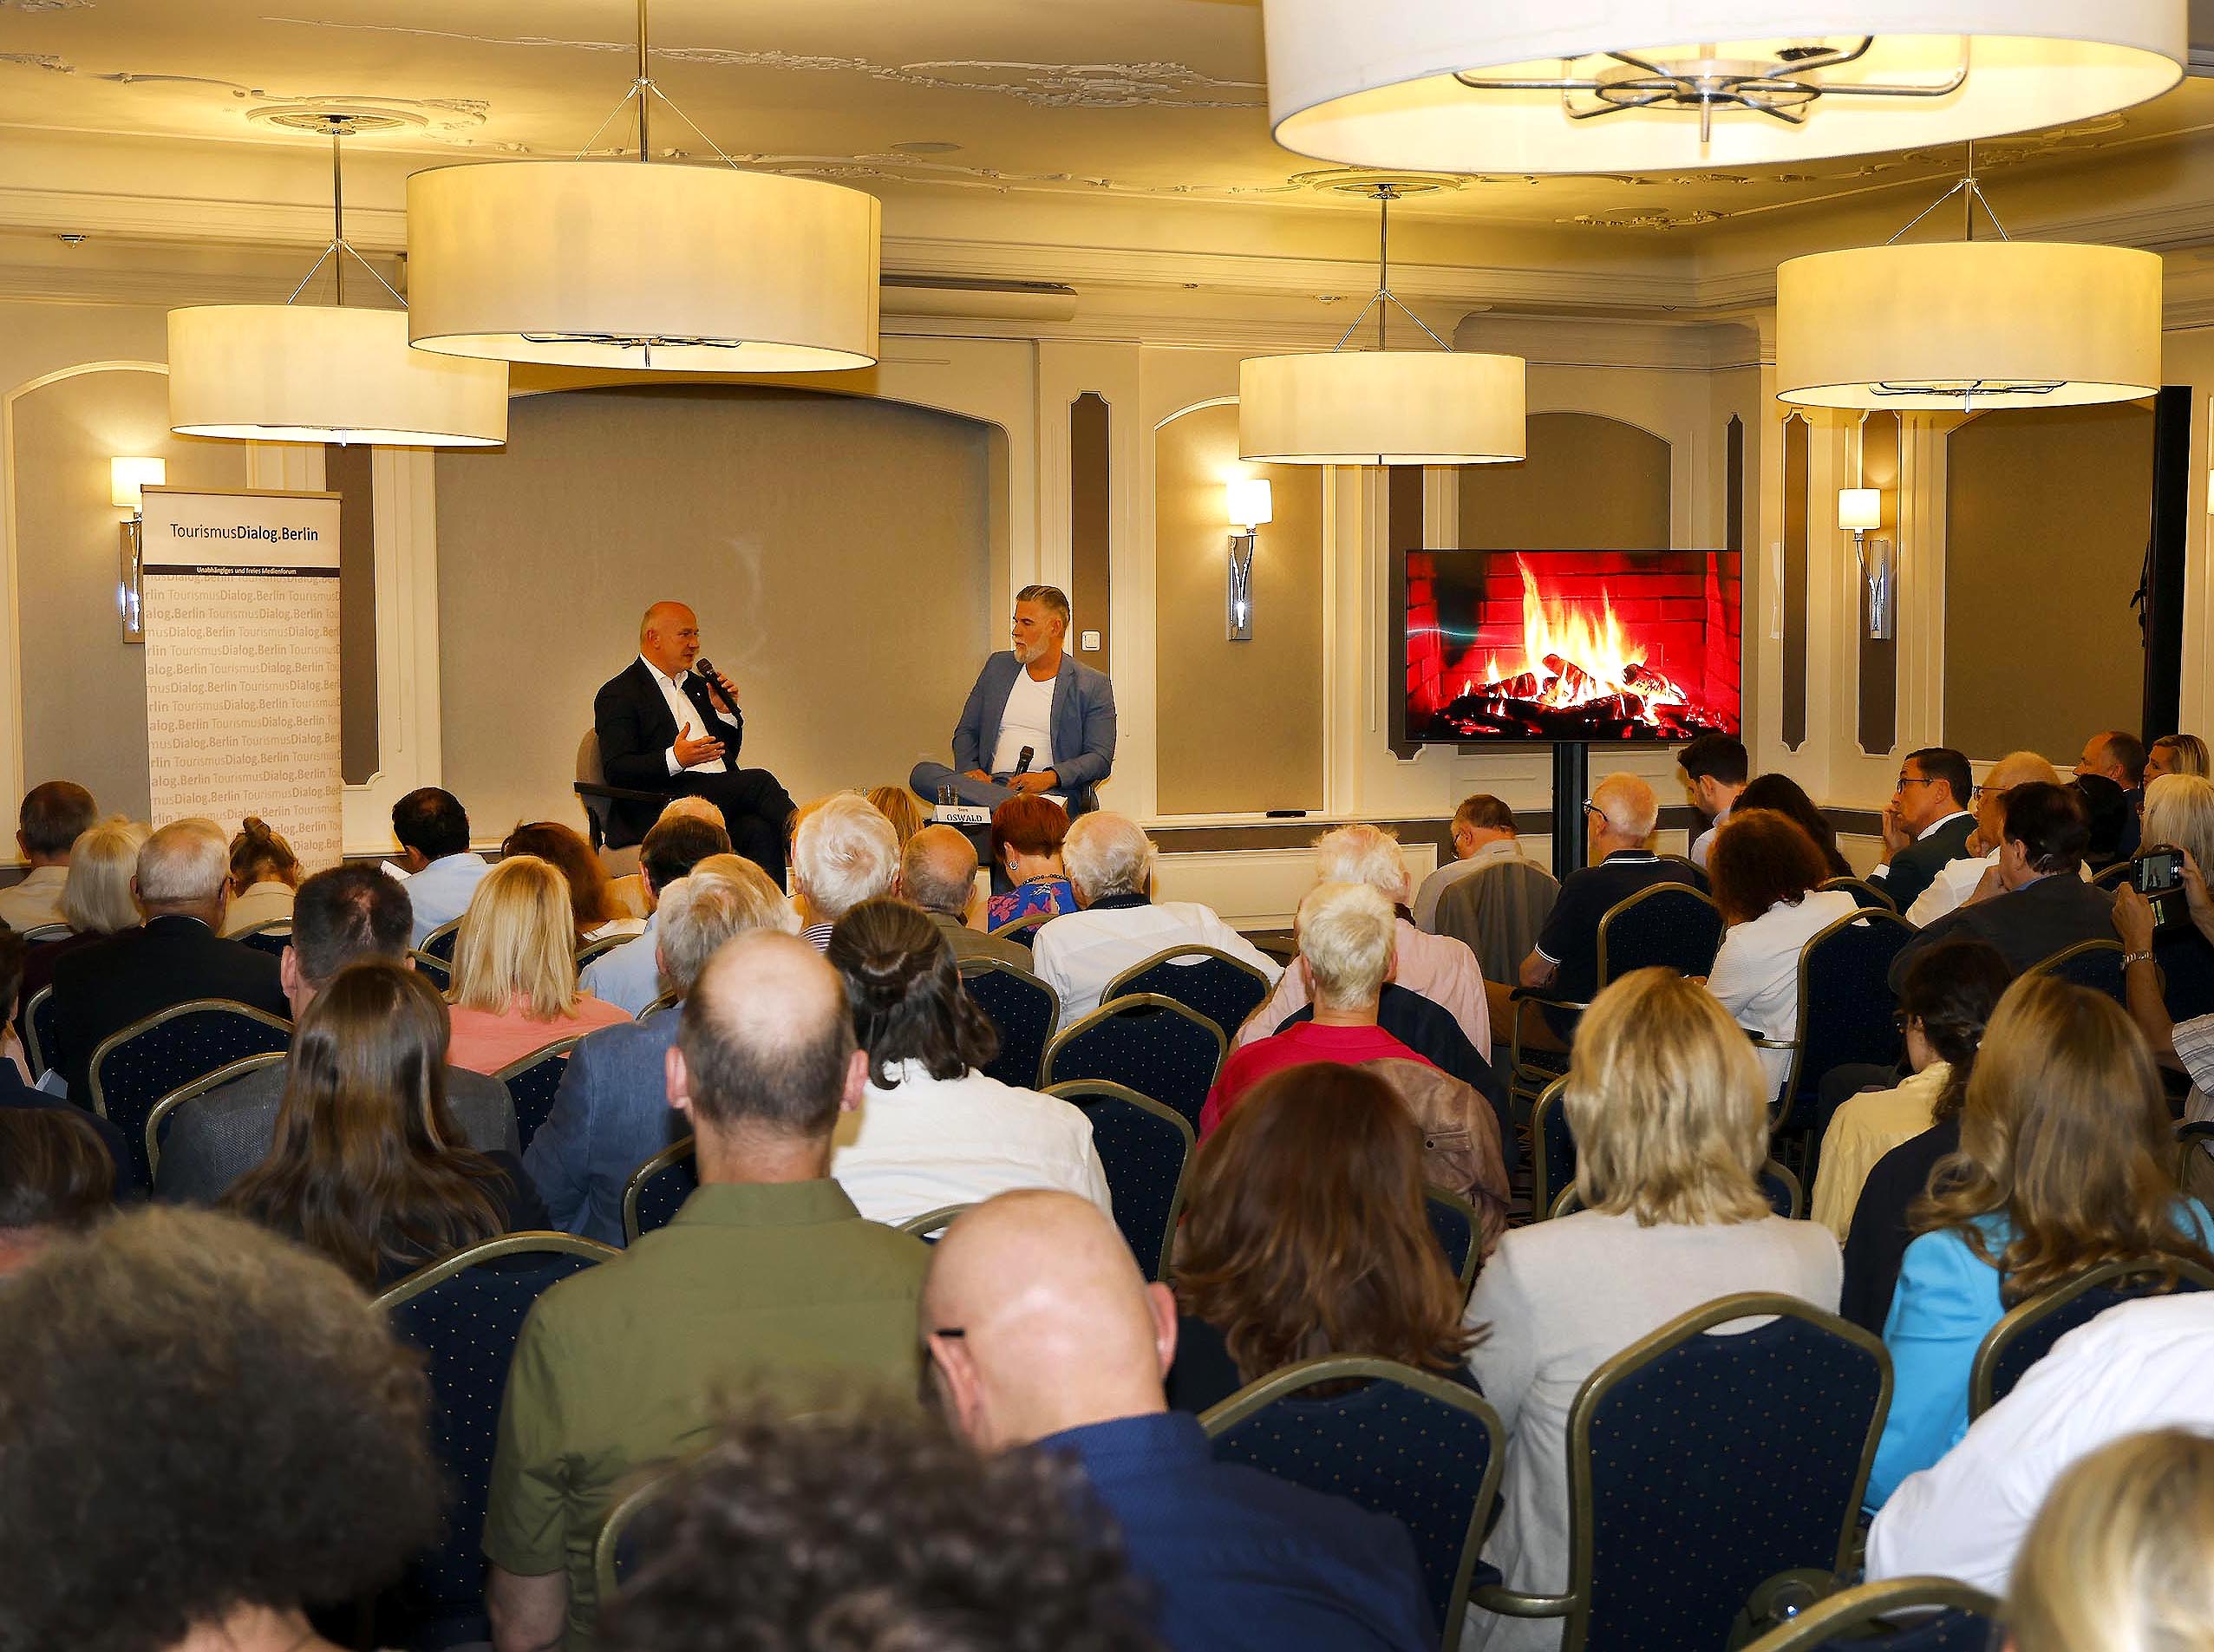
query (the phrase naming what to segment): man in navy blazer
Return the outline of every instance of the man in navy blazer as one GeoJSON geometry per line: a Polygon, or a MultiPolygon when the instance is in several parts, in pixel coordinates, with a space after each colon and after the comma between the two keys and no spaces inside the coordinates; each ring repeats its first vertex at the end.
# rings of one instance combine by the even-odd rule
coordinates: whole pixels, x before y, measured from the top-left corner
{"type": "Polygon", "coordinates": [[[1105,674],[1079,663],[1064,650],[1071,610],[1065,594],[1051,585],[1030,585],[1017,593],[1012,625],[1012,649],[989,656],[968,698],[953,737],[954,767],[930,761],[917,765],[911,776],[911,787],[927,801],[936,801],[941,786],[952,785],[964,801],[991,808],[1018,793],[1055,793],[1065,797],[1072,817],[1098,807],[1096,790],[1111,772],[1116,739],[1116,714],[1111,682],[1105,674]]]}

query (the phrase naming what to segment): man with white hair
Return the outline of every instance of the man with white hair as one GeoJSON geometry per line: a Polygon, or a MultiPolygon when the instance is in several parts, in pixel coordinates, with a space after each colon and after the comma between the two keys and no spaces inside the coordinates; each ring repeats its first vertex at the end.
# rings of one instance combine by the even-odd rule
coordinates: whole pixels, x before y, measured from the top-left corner
{"type": "Polygon", "coordinates": [[[803,937],[820,952],[826,949],[837,920],[863,901],[891,894],[899,870],[900,850],[896,831],[888,819],[859,792],[845,791],[814,800],[800,810],[792,846],[793,896],[804,924],[803,937]]]}
{"type": "MultiPolygon", "coordinates": [[[[1491,1039],[1484,979],[1473,950],[1457,938],[1424,932],[1405,917],[1396,918],[1395,963],[1390,980],[1445,1009],[1478,1055],[1489,1061],[1491,1039]]],[[[1407,905],[1412,882],[1400,844],[1392,834],[1373,825],[1344,826],[1324,834],[1316,844],[1316,868],[1320,884],[1362,884],[1377,891],[1390,908],[1407,905]]],[[[1288,969],[1271,996],[1234,1035],[1233,1049],[1273,1035],[1311,998],[1307,970],[1288,969]]]]}
{"type": "Polygon", "coordinates": [[[61,1071],[73,1099],[89,1104],[88,1064],[100,1041],[140,1020],[179,1003],[203,998],[235,1001],[284,1018],[291,1015],[276,957],[220,935],[229,889],[229,836],[212,820],[187,818],[153,832],[140,850],[133,887],[144,922],[70,955],[56,965],[54,1002],[61,1071]]]}
{"type": "Polygon", "coordinates": [[[1283,971],[1208,907],[1195,902],[1154,902],[1150,895],[1155,849],[1137,824],[1117,813],[1099,811],[1074,821],[1062,847],[1063,863],[1080,910],[1055,917],[1037,930],[1033,950],[1035,971],[1059,993],[1062,1027],[1098,1008],[1103,989],[1120,973],[1170,949],[1185,945],[1212,948],[1253,966],[1275,984],[1283,971]]]}

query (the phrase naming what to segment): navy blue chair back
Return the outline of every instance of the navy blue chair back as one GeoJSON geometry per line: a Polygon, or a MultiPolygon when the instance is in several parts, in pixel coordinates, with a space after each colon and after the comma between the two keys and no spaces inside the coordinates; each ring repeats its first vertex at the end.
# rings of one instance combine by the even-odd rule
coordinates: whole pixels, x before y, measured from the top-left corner
{"type": "Polygon", "coordinates": [[[1601,919],[1597,939],[1597,979],[1602,986],[1643,967],[1663,967],[1686,976],[1703,976],[1710,972],[1725,930],[1720,911],[1709,897],[1687,884],[1661,883],[1642,889],[1611,908],[1601,919]]]}
{"type": "Polygon", "coordinates": [[[1447,1652],[1456,1649],[1503,1453],[1503,1428],[1493,1407],[1470,1389],[1387,1361],[1341,1357],[1306,1361],[1263,1378],[1201,1416],[1218,1460],[1243,1464],[1401,1522],[1410,1535],[1447,1652]]]}
{"type": "Polygon", "coordinates": [[[1828,879],[1819,886],[1822,891],[1844,891],[1852,894],[1858,904],[1865,910],[1897,911],[1896,904],[1889,894],[1868,881],[1854,877],[1841,876],[1828,879]]]}
{"type": "Polygon", "coordinates": [[[2179,1258],[2161,1268],[2121,1261],[2102,1264],[2014,1307],[1986,1334],[1972,1364],[1969,1382],[1969,1416],[1976,1418],[2011,1391],[2030,1367],[2045,1355],[2063,1335],[2119,1303],[2171,1290],[2194,1291],[2214,1289],[2214,1272],[2179,1258]]]}
{"type": "Polygon", "coordinates": [[[2091,940],[2075,944],[2037,963],[2029,972],[2048,975],[2104,994],[2118,1002],[2126,1002],[2122,960],[2125,950],[2118,940],[2091,940]]]}
{"type": "Polygon", "coordinates": [[[410,953],[410,959],[415,968],[441,994],[450,991],[452,986],[453,970],[450,963],[430,953],[417,950],[410,953]]]}
{"type": "Polygon", "coordinates": [[[624,1200],[624,1222],[626,1243],[634,1243],[643,1234],[666,1226],[699,1185],[691,1136],[688,1136],[637,1167],[626,1187],[624,1200]]]}
{"type": "Polygon", "coordinates": [[[1150,994],[1172,999],[1213,1022],[1227,1036],[1233,1035],[1272,991],[1269,979],[1251,966],[1212,948],[1188,945],[1169,949],[1116,976],[1101,993],[1101,1003],[1127,996],[1150,994]]]}
{"type": "Polygon", "coordinates": [[[430,930],[416,950],[426,953],[451,966],[458,940],[458,932],[461,920],[457,918],[430,930]]]}
{"type": "Polygon", "coordinates": [[[2172,1021],[2183,1021],[2214,1012],[2214,946],[2192,926],[2183,924],[2156,933],[2154,953],[2164,980],[2164,999],[2172,1021]]]}
{"type": "Polygon", "coordinates": [[[1182,1206],[1188,1167],[1195,1140],[1192,1126],[1180,1113],[1122,1086],[1098,1081],[1079,1081],[1056,1085],[1049,1093],[1079,1107],[1087,1117],[1109,1189],[1115,1221],[1149,1281],[1166,1278],[1175,1227],[1182,1206]]]}
{"type": "MultiPolygon", "coordinates": [[[[1765,1163],[1757,1182],[1775,1215],[1789,1219],[1799,1219],[1804,1213],[1804,1188],[1796,1174],[1773,1158],[1765,1163]]],[[[1567,1215],[1582,1207],[1581,1197],[1573,1181],[1561,1189],[1546,1214],[1552,1218],[1567,1215]]]]}
{"type": "Polygon", "coordinates": [[[570,1053],[581,1040],[582,1035],[556,1040],[526,1055],[493,1074],[507,1087],[514,1104],[521,1149],[527,1150],[534,1135],[550,1114],[561,1079],[566,1072],[570,1053]]]}
{"type": "Polygon", "coordinates": [[[380,1625],[393,1639],[442,1638],[426,1631],[449,1624],[460,1639],[480,1623],[487,1566],[480,1547],[490,1471],[508,1370],[525,1319],[545,1290],[617,1253],[614,1249],[570,1235],[542,1232],[505,1236],[465,1250],[403,1279],[377,1298],[397,1335],[421,1352],[431,1387],[431,1445],[450,1479],[444,1533],[439,1545],[416,1557],[381,1609],[392,1623],[380,1625]]]}
{"type": "Polygon", "coordinates": [[[231,937],[243,944],[273,957],[280,957],[291,942],[291,926],[289,921],[260,926],[231,937]]]}
{"type": "Polygon", "coordinates": [[[1838,1590],[1747,1644],[1746,1652],[1989,1652],[1996,1601],[1983,1591],[1948,1578],[1930,1576],[1891,1579],[1838,1590]]]}
{"type": "Polygon", "coordinates": [[[1435,1187],[1425,1189],[1426,1213],[1430,1228],[1466,1296],[1473,1283],[1479,1257],[1478,1247],[1479,1219],[1471,1204],[1459,1195],[1435,1187]]]}
{"type": "Polygon", "coordinates": [[[133,1160],[132,1171],[140,1186],[151,1185],[144,1133],[153,1108],[164,1096],[228,1064],[252,1055],[288,1050],[292,1030],[291,1023],[242,1003],[207,998],[173,1006],[111,1035],[94,1053],[90,1067],[90,1106],[121,1130],[133,1160]]]}
{"type": "Polygon", "coordinates": [[[1900,1057],[1900,1035],[1895,1019],[1896,1000],[1886,978],[1894,959],[1915,932],[1904,918],[1884,908],[1867,908],[1825,927],[1809,940],[1800,953],[1798,1006],[1799,1040],[1785,1094],[1783,1128],[1812,1127],[1822,1077],[1834,1068],[1852,1062],[1891,1067],[1900,1057]]]}
{"type": "Polygon", "coordinates": [[[1033,975],[991,958],[971,958],[962,962],[959,969],[966,991],[998,1031],[1001,1045],[996,1057],[983,1069],[991,1077],[1017,1087],[1035,1088],[1039,1085],[1046,1047],[1052,1037],[1060,1011],[1058,995],[1050,985],[1033,975]]]}
{"type": "Polygon", "coordinates": [[[34,1079],[37,1079],[54,1066],[59,1052],[56,1041],[57,1016],[54,988],[50,983],[42,986],[32,996],[23,1015],[26,1050],[34,1079]]]}
{"type": "Polygon", "coordinates": [[[1100,1080],[1117,1083],[1176,1110],[1197,1130],[1201,1110],[1226,1048],[1226,1039],[1215,1023],[1174,1001],[1153,994],[1114,1000],[1056,1034],[1046,1049],[1042,1078],[1046,1086],[1076,1080],[1100,1080]]]}
{"type": "Polygon", "coordinates": [[[1010,922],[990,931],[996,936],[1029,949],[1034,948],[1036,931],[1059,913],[1033,913],[1010,922]]]}
{"type": "Polygon", "coordinates": [[[1577,1151],[1564,1109],[1565,1077],[1549,1083],[1532,1107],[1532,1135],[1535,1151],[1532,1170],[1532,1216],[1541,1218],[1549,1213],[1564,1190],[1573,1186],[1577,1171],[1577,1151]]]}

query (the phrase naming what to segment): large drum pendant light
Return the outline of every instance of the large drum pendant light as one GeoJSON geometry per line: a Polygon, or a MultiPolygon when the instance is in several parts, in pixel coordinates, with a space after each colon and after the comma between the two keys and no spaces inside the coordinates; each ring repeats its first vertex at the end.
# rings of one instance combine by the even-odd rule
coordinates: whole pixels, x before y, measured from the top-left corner
{"type": "MultiPolygon", "coordinates": [[[[642,165],[607,160],[513,161],[430,169],[408,180],[411,342],[441,354],[577,366],[693,372],[799,372],[859,369],[878,360],[880,206],[873,195],[835,185],[742,170],[717,147],[722,166],[642,165]]],[[[640,163],[650,159],[649,103],[662,94],[649,73],[644,0],[638,0],[638,72],[628,95],[637,99],[640,163]]]]}
{"type": "Polygon", "coordinates": [[[1504,173],[1656,170],[1767,163],[1917,147],[2088,120],[2158,95],[2180,82],[2188,56],[2187,0],[1268,0],[1264,13],[1271,123],[1278,142],[1297,153],[1357,166],[1504,173]]]}
{"type": "MultiPolygon", "coordinates": [[[[406,310],[345,306],[345,265],[349,258],[371,270],[344,238],[338,141],[350,131],[350,118],[336,114],[327,121],[333,144],[334,237],[292,296],[295,301],[328,258],[333,264],[336,304],[196,305],[169,311],[167,321],[171,428],[180,434],[255,441],[438,447],[495,446],[506,441],[508,375],[504,363],[441,358],[409,349],[406,310]]],[[[395,304],[403,302],[376,276],[395,304]]]]}
{"type": "Polygon", "coordinates": [[[1519,357],[1454,352],[1394,295],[1388,286],[1388,209],[1398,186],[1386,182],[1374,187],[1381,213],[1379,288],[1331,352],[1250,357],[1240,363],[1239,456],[1247,461],[1342,465],[1460,465],[1517,461],[1526,457],[1525,362],[1519,357]],[[1395,305],[1438,347],[1434,351],[1388,349],[1387,316],[1395,305]],[[1369,351],[1345,348],[1372,309],[1378,314],[1377,349],[1369,351]]]}

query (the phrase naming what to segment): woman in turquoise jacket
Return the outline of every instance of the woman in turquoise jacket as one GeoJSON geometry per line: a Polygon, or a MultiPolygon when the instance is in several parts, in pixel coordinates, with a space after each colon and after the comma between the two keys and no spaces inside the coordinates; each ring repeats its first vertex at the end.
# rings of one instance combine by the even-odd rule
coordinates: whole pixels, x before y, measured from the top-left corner
{"type": "Polygon", "coordinates": [[[2214,1268],[2214,1216],[2178,1191],[2170,1167],[2172,1128],[2151,1051],[2132,1022],[2108,996],[2046,976],[2024,976],[2008,989],[1989,1022],[1962,1114],[1961,1154],[1943,1165],[1913,1216],[1920,1234],[1909,1244],[1884,1335],[1894,1363],[1895,1390],[1867,1494],[1869,1507],[1879,1507],[1904,1477],[1934,1464],[1967,1432],[1969,1375],[1981,1341],[2008,1309],[2082,1271],[2115,1259],[2187,1260],[2214,1268]]]}

